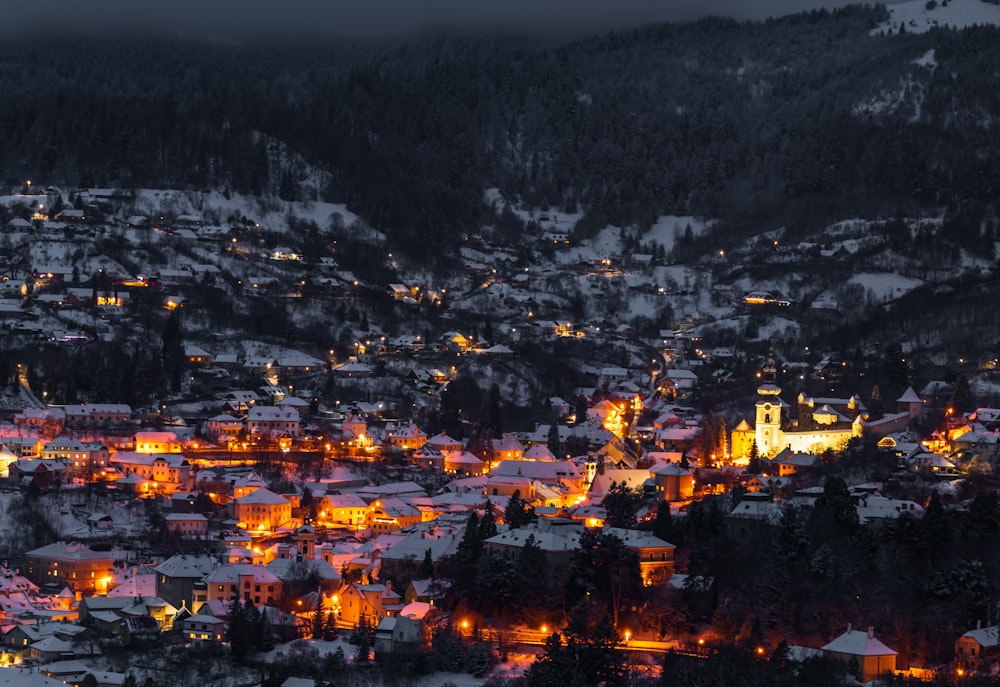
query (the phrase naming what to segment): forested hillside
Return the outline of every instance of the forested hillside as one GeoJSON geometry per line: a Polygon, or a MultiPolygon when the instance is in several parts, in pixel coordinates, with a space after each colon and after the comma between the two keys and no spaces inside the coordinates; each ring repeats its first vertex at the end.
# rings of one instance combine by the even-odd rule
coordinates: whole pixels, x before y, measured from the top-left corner
{"type": "Polygon", "coordinates": [[[608,222],[641,224],[660,214],[720,216],[731,229],[763,225],[810,229],[843,217],[889,215],[934,206],[969,207],[971,222],[991,213],[1000,172],[1000,140],[990,134],[1000,116],[1000,30],[990,27],[885,35],[871,30],[887,17],[885,7],[856,7],[830,12],[820,11],[751,24],[719,19],[617,32],[565,45],[544,45],[507,37],[442,34],[389,42],[236,44],[144,38],[98,39],[56,37],[8,42],[0,47],[0,171],[9,182],[31,177],[48,183],[226,188],[249,193],[275,192],[286,198],[313,196],[317,170],[322,173],[322,197],[346,204],[419,258],[439,255],[455,237],[495,218],[482,193],[492,186],[535,206],[572,207],[587,213],[577,230],[583,234],[608,222]]]}

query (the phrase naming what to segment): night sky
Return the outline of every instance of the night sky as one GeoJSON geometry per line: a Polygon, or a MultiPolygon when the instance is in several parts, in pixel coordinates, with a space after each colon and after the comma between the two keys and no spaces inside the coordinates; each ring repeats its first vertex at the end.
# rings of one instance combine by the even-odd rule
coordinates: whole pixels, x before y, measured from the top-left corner
{"type": "Polygon", "coordinates": [[[0,32],[79,30],[90,31],[184,31],[236,37],[267,35],[318,33],[337,35],[380,35],[441,27],[529,29],[547,33],[579,34],[632,26],[655,21],[688,20],[711,14],[756,19],[823,7],[833,7],[851,3],[835,0],[351,0],[90,0],[47,0],[43,3],[12,3],[4,9],[0,32]]]}

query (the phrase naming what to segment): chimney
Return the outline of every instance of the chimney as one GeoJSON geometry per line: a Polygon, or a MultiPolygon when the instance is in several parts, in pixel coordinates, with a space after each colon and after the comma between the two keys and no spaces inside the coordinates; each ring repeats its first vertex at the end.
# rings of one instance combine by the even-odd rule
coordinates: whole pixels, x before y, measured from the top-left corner
{"type": "Polygon", "coordinates": [[[982,628],[982,620],[980,619],[978,620],[977,621],[977,630],[982,628]]]}
{"type": "Polygon", "coordinates": [[[873,626],[869,626],[868,629],[868,635],[869,639],[874,638],[874,630],[873,626]]]}
{"type": "Polygon", "coordinates": [[[850,623],[849,624],[848,622],[847,631],[849,634],[852,630],[852,624],[850,623]]]}

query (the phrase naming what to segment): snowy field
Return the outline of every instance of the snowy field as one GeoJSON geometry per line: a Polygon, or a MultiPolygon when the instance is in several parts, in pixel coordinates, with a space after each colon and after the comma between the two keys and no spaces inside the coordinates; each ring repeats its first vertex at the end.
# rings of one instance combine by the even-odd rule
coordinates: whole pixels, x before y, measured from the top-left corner
{"type": "Polygon", "coordinates": [[[912,0],[888,6],[891,19],[872,30],[873,35],[882,32],[898,31],[900,24],[904,25],[906,31],[920,33],[925,32],[936,26],[962,28],[980,24],[1000,25],[1000,6],[978,0],[949,0],[946,6],[939,0],[933,9],[927,9],[927,0],[912,0]]]}
{"type": "Polygon", "coordinates": [[[693,237],[698,237],[711,227],[713,221],[689,216],[676,216],[671,215],[659,217],[654,225],[641,238],[642,243],[652,242],[661,245],[667,253],[672,250],[677,239],[683,235],[687,227],[691,228],[693,237]]]}
{"type": "Polygon", "coordinates": [[[921,280],[890,273],[860,273],[852,276],[848,281],[849,284],[859,284],[872,293],[876,300],[884,302],[898,298],[923,284],[921,280]]]}

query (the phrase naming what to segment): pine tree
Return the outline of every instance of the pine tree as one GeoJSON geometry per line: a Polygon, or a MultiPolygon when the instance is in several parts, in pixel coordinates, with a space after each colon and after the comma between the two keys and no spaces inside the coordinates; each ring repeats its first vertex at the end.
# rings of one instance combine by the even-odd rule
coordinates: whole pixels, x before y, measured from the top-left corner
{"type": "Polygon", "coordinates": [[[323,636],[326,624],[326,617],[323,610],[322,597],[320,597],[313,612],[311,623],[312,637],[315,639],[321,639],[323,636]]]}
{"type": "Polygon", "coordinates": [[[474,509],[470,514],[462,539],[459,543],[454,557],[455,567],[455,585],[460,594],[468,597],[473,595],[478,560],[482,549],[481,541],[479,537],[479,517],[474,509]]]}
{"type": "Polygon", "coordinates": [[[483,542],[494,536],[498,533],[492,502],[487,498],[484,507],[484,514],[478,525],[477,534],[481,547],[483,542]]]}
{"type": "Polygon", "coordinates": [[[612,483],[603,501],[603,505],[606,512],[606,522],[608,526],[628,529],[634,527],[636,523],[636,514],[641,503],[641,496],[637,491],[630,488],[625,481],[612,483]]]}
{"type": "Polygon", "coordinates": [[[333,641],[337,636],[336,615],[332,609],[326,615],[323,630],[323,641],[333,641]]]}
{"type": "Polygon", "coordinates": [[[550,424],[547,436],[547,447],[552,454],[557,457],[562,453],[562,449],[559,432],[559,426],[557,422],[554,421],[550,424]]]}
{"type": "Polygon", "coordinates": [[[161,357],[163,369],[171,386],[172,390],[176,392],[180,390],[184,363],[184,356],[183,339],[179,322],[175,312],[169,316],[162,335],[162,350],[161,357]]]}
{"type": "Polygon", "coordinates": [[[355,657],[355,663],[366,663],[369,661],[373,637],[373,629],[370,625],[366,617],[362,616],[352,636],[352,643],[357,644],[357,649],[355,657]]]}
{"type": "Polygon", "coordinates": [[[511,496],[504,511],[504,520],[512,529],[523,527],[530,523],[535,518],[534,509],[523,500],[520,495],[520,491],[516,489],[511,496]]]}
{"type": "Polygon", "coordinates": [[[435,569],[432,553],[430,547],[425,550],[424,558],[418,571],[418,579],[429,579],[434,577],[435,569]]]}
{"type": "Polygon", "coordinates": [[[673,523],[669,501],[661,500],[657,508],[657,513],[653,528],[654,535],[658,538],[668,542],[672,542],[673,534],[673,523]]]}

